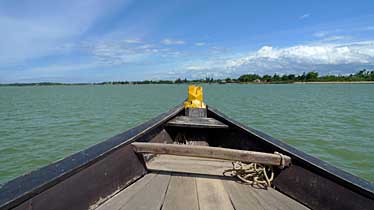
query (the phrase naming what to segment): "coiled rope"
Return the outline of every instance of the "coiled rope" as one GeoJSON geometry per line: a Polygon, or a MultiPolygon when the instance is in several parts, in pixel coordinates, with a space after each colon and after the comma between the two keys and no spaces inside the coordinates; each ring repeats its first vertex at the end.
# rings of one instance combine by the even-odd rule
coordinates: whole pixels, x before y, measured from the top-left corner
{"type": "MultiPolygon", "coordinates": [[[[263,188],[271,187],[271,184],[274,178],[274,174],[273,167],[257,163],[245,163],[238,161],[232,162],[233,168],[225,170],[222,174],[226,176],[236,177],[246,184],[263,188]]],[[[197,143],[186,138],[185,134],[179,133],[176,137],[176,144],[180,144],[193,145],[197,143]]],[[[281,160],[280,162],[279,169],[283,169],[286,165],[285,164],[285,156],[277,151],[273,153],[279,155],[281,160]]]]}
{"type": "Polygon", "coordinates": [[[273,180],[274,176],[273,168],[270,166],[266,166],[261,164],[255,163],[250,163],[248,164],[237,161],[232,163],[234,168],[225,170],[223,174],[225,175],[229,174],[229,176],[236,177],[240,179],[244,183],[259,187],[264,188],[270,187],[273,180]]]}
{"type": "MultiPolygon", "coordinates": [[[[236,177],[242,181],[244,183],[263,188],[271,187],[271,182],[272,182],[274,178],[274,174],[273,167],[257,163],[245,163],[238,161],[234,162],[232,162],[233,167],[232,169],[228,169],[223,172],[223,176],[229,174],[229,176],[236,177]]],[[[275,152],[273,153],[279,155],[281,160],[279,165],[279,169],[283,169],[286,165],[285,164],[285,156],[279,152],[275,152]]]]}

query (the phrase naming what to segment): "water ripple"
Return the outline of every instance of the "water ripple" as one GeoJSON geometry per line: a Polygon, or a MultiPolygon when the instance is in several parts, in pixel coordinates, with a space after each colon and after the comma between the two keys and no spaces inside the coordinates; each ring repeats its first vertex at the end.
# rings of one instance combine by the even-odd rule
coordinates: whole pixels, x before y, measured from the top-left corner
{"type": "MultiPolygon", "coordinates": [[[[103,86],[5,87],[0,87],[0,183],[65,157],[139,124],[180,103],[186,96],[187,85],[138,85],[134,86],[103,86]]],[[[284,141],[306,152],[363,178],[374,181],[374,103],[374,85],[367,84],[359,85],[229,85],[204,85],[206,102],[240,122],[260,130],[284,141]]]]}

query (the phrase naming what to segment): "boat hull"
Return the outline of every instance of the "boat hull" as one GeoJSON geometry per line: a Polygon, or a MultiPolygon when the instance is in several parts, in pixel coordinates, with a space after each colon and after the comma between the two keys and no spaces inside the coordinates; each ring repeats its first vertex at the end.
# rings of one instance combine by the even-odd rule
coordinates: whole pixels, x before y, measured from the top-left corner
{"type": "Polygon", "coordinates": [[[143,124],[55,163],[10,181],[0,189],[0,209],[72,209],[94,209],[120,191],[146,174],[147,172],[143,158],[134,152],[130,144],[135,141],[143,142],[172,143],[182,134],[187,138],[194,139],[209,145],[235,149],[260,151],[273,153],[275,150],[291,157],[292,165],[283,170],[276,171],[276,177],[273,184],[277,190],[312,209],[371,209],[374,205],[373,184],[321,161],[261,132],[236,122],[213,108],[208,107],[207,113],[208,117],[213,118],[229,126],[223,129],[212,128],[182,127],[168,126],[167,122],[177,116],[185,115],[183,106],[179,105],[171,110],[143,124]]]}

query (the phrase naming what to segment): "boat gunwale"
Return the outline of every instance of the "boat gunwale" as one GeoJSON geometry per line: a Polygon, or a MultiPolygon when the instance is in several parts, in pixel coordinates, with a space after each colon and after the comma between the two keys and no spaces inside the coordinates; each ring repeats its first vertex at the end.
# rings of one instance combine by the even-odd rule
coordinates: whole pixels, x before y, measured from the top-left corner
{"type": "MultiPolygon", "coordinates": [[[[179,105],[162,114],[148,121],[106,140],[51,164],[14,179],[4,184],[0,189],[0,209],[8,209],[16,206],[51,187],[70,177],[84,169],[103,159],[108,155],[120,148],[138,140],[164,124],[169,120],[183,111],[183,104],[179,105]]],[[[279,149],[283,153],[291,156],[293,160],[303,164],[300,166],[335,182],[341,184],[345,187],[366,197],[374,199],[374,187],[372,183],[338,168],[291,146],[262,132],[244,125],[232,119],[209,105],[207,110],[212,113],[216,119],[222,120],[229,125],[231,129],[235,128],[240,129],[279,149]]]]}
{"type": "Polygon", "coordinates": [[[0,210],[9,209],[15,207],[42,192],[65,180],[97,162],[103,159],[114,151],[135,141],[149,133],[157,127],[161,126],[173,117],[179,114],[183,109],[183,104],[180,104],[161,114],[139,125],[129,129],[108,139],[94,145],[82,151],[77,152],[62,159],[40,168],[32,171],[26,174],[15,178],[5,183],[0,188],[0,210]]]}
{"type": "Polygon", "coordinates": [[[232,126],[237,127],[255,136],[269,144],[281,150],[280,152],[284,153],[286,155],[290,155],[293,161],[298,161],[306,165],[308,167],[301,166],[310,170],[310,169],[318,174],[322,173],[324,177],[343,185],[344,186],[367,197],[374,199],[374,184],[368,181],[336,167],[316,157],[310,155],[294,147],[279,140],[260,131],[250,127],[242,124],[232,119],[210,105],[207,110],[229,123],[228,124],[232,126]]]}

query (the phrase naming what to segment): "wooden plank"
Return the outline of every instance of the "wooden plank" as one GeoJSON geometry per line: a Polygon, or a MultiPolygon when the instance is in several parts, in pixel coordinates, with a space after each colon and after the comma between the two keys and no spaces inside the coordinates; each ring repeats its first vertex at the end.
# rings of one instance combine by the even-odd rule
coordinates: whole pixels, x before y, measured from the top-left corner
{"type": "Polygon", "coordinates": [[[138,191],[142,189],[148,184],[149,184],[156,175],[156,173],[148,173],[142,178],[137,181],[114,196],[104,203],[97,208],[97,210],[117,210],[119,209],[127,203],[133,196],[137,194],[138,191]]]}
{"type": "Polygon", "coordinates": [[[292,199],[271,188],[265,189],[256,189],[251,186],[247,186],[247,189],[252,193],[251,195],[261,202],[261,203],[265,208],[267,210],[275,209],[280,210],[308,210],[308,208],[292,199]]]}
{"type": "Polygon", "coordinates": [[[190,157],[170,155],[157,155],[150,160],[146,162],[147,169],[151,171],[162,171],[177,172],[197,174],[212,175],[223,176],[223,171],[232,168],[232,162],[224,160],[211,159],[205,158],[190,157]]]}
{"type": "Polygon", "coordinates": [[[274,210],[272,209],[281,210],[308,210],[308,208],[294,200],[281,193],[277,191],[272,188],[262,189],[258,189],[251,186],[238,183],[234,181],[226,180],[228,181],[224,181],[224,186],[227,191],[232,202],[236,210],[246,210],[250,209],[263,210],[274,210]]]}
{"type": "Polygon", "coordinates": [[[207,117],[207,109],[205,108],[185,108],[185,116],[194,117],[207,117]]]}
{"type": "MultiPolygon", "coordinates": [[[[282,159],[280,155],[276,154],[258,152],[250,151],[238,150],[215,147],[204,146],[186,145],[167,144],[153,143],[146,143],[134,142],[132,144],[136,152],[141,153],[166,154],[173,155],[188,156],[220,159],[236,161],[260,163],[270,165],[274,165],[278,166],[282,164],[282,159]]],[[[287,156],[283,156],[284,165],[289,165],[291,161],[290,157],[287,156]]]]}
{"type": "MultiPolygon", "coordinates": [[[[269,199],[273,199],[277,201],[283,205],[280,206],[283,206],[283,209],[298,210],[309,210],[309,208],[300,203],[293,199],[278,191],[272,188],[270,188],[268,189],[269,193],[269,199]]],[[[264,193],[264,191],[258,191],[259,194],[264,193]]]]}
{"type": "Polygon", "coordinates": [[[217,120],[213,118],[198,117],[178,116],[167,122],[167,126],[185,127],[202,128],[228,128],[228,126],[217,120]]]}
{"type": "Polygon", "coordinates": [[[187,174],[173,174],[171,179],[165,199],[162,210],[199,210],[198,201],[195,177],[187,174]]]}
{"type": "Polygon", "coordinates": [[[271,188],[266,190],[260,189],[256,189],[248,185],[240,184],[230,179],[224,178],[216,178],[208,176],[197,176],[189,174],[172,174],[169,182],[169,174],[160,174],[150,173],[127,188],[119,193],[96,209],[97,210],[152,209],[172,210],[177,209],[181,210],[186,209],[190,210],[221,209],[249,210],[247,209],[266,210],[274,209],[283,210],[307,210],[308,208],[277,191],[271,188]]]}
{"type": "Polygon", "coordinates": [[[234,209],[228,196],[220,179],[216,179],[204,177],[196,177],[196,182],[198,197],[199,205],[199,209],[202,210],[234,210],[234,209]]]}
{"type": "Polygon", "coordinates": [[[140,190],[125,203],[120,209],[121,210],[159,210],[161,207],[164,201],[165,195],[169,184],[170,178],[170,174],[157,174],[152,180],[152,181],[140,190]]]}
{"type": "MultiPolygon", "coordinates": [[[[248,190],[243,190],[243,187],[233,181],[229,182],[230,181],[225,181],[224,184],[225,190],[226,190],[235,209],[236,210],[247,210],[251,209],[260,210],[265,210],[265,208],[259,200],[251,195],[251,193],[245,192],[248,190]]],[[[244,187],[248,187],[249,186],[244,186],[244,187]]]]}

